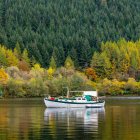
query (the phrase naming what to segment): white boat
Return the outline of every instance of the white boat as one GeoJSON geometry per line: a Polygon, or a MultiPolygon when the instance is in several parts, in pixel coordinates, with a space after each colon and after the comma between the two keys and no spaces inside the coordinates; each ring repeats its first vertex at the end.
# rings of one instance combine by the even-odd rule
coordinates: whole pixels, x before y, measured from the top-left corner
{"type": "Polygon", "coordinates": [[[105,101],[104,100],[100,100],[98,99],[98,95],[97,91],[79,91],[83,93],[81,97],[75,97],[74,99],[68,98],[69,97],[69,93],[72,92],[80,92],[78,91],[68,91],[67,93],[67,98],[54,98],[50,97],[48,98],[44,98],[45,105],[49,108],[95,108],[104,107],[105,103],[105,101]]]}

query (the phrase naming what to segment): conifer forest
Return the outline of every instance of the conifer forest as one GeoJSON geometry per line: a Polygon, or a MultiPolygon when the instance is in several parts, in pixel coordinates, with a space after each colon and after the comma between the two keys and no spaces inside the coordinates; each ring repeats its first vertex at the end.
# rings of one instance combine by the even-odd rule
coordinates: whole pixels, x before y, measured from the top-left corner
{"type": "Polygon", "coordinates": [[[55,96],[65,92],[62,87],[67,86],[72,90],[82,89],[85,90],[93,90],[98,89],[100,94],[116,95],[135,94],[139,94],[140,88],[140,0],[73,0],[0,0],[0,96],[7,97],[39,97],[50,93],[55,96]]]}

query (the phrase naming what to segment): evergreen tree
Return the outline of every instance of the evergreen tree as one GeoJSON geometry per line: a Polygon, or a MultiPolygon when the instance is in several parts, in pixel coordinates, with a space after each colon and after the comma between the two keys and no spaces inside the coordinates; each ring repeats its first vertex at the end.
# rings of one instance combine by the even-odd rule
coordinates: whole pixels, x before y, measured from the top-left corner
{"type": "Polygon", "coordinates": [[[49,67],[53,68],[51,69],[56,69],[57,66],[55,60],[53,56],[51,58],[49,67]]]}
{"type": "Polygon", "coordinates": [[[23,53],[22,54],[22,58],[29,66],[30,64],[30,60],[28,56],[28,52],[27,49],[24,49],[23,53]]]}
{"type": "Polygon", "coordinates": [[[60,66],[61,61],[60,58],[58,48],[55,47],[53,50],[53,51],[52,55],[54,59],[57,66],[60,66]]]}
{"type": "Polygon", "coordinates": [[[14,53],[17,58],[21,59],[22,54],[21,51],[20,45],[17,41],[15,48],[14,49],[14,53]]]}
{"type": "MultiPolygon", "coordinates": [[[[89,0],[85,2],[85,0],[76,1],[76,0],[69,2],[65,0],[55,0],[51,1],[37,0],[39,1],[33,0],[32,1],[26,0],[14,0],[10,1],[6,0],[0,0],[0,43],[12,49],[13,49],[17,41],[21,43],[22,49],[27,48],[29,51],[29,56],[34,56],[35,58],[42,66],[47,67],[49,64],[50,57],[54,51],[54,58],[58,66],[64,65],[65,57],[70,55],[74,62],[76,67],[79,63],[79,67],[85,67],[89,66],[90,61],[92,57],[93,51],[101,51],[101,42],[111,41],[111,43],[118,40],[123,37],[128,41],[135,41],[139,39],[140,35],[140,15],[139,0],[123,0],[119,1],[109,0],[89,0]],[[72,58],[71,52],[73,47],[76,53],[75,58],[72,58]]],[[[111,63],[114,63],[114,67],[119,67],[119,62],[114,62],[119,58],[107,56],[111,59],[111,63]]],[[[116,50],[112,48],[115,52],[111,51],[112,55],[109,53],[112,56],[117,54],[116,50]]],[[[123,39],[119,42],[124,44],[123,39]]],[[[117,44],[118,47],[121,44],[117,44]]],[[[19,58],[21,55],[18,55],[19,58]]]]}
{"type": "Polygon", "coordinates": [[[8,63],[6,55],[6,49],[0,45],[0,67],[7,66],[8,66],[8,63]]]}
{"type": "Polygon", "coordinates": [[[111,72],[111,64],[109,58],[107,56],[106,52],[102,52],[101,54],[95,52],[92,59],[91,64],[91,66],[94,70],[95,69],[96,74],[100,77],[106,77],[106,76],[110,78],[111,72]]]}
{"type": "Polygon", "coordinates": [[[65,67],[68,69],[74,69],[74,63],[71,58],[72,57],[68,56],[67,57],[65,61],[65,67]]]}
{"type": "Polygon", "coordinates": [[[76,49],[74,49],[73,46],[69,54],[72,59],[73,60],[74,60],[75,67],[78,68],[79,65],[77,55],[76,49]]]}

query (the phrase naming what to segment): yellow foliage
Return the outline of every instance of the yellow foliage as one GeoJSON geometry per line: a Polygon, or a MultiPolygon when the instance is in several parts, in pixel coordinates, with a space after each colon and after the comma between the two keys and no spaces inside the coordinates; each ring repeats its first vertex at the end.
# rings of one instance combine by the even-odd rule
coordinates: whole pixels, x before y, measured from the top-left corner
{"type": "Polygon", "coordinates": [[[16,85],[23,85],[24,83],[24,81],[22,80],[15,80],[14,78],[14,83],[15,81],[16,85]]]}
{"type": "Polygon", "coordinates": [[[32,68],[30,72],[30,74],[34,77],[40,77],[40,78],[44,76],[45,71],[43,67],[42,69],[41,66],[39,64],[35,64],[32,68]]]}
{"type": "Polygon", "coordinates": [[[92,86],[92,87],[96,88],[96,83],[92,81],[89,80],[85,83],[88,85],[92,86]]]}
{"type": "Polygon", "coordinates": [[[12,51],[13,50],[7,50],[7,55],[8,65],[11,66],[17,66],[18,62],[18,60],[12,51]]]}
{"type": "Polygon", "coordinates": [[[42,68],[41,67],[39,64],[35,64],[32,69],[33,70],[35,70],[40,72],[44,72],[44,69],[42,68]]]}
{"type": "Polygon", "coordinates": [[[29,84],[33,86],[36,86],[36,79],[35,78],[32,78],[29,80],[29,84]]]}
{"type": "Polygon", "coordinates": [[[3,70],[5,69],[0,69],[0,84],[6,84],[8,80],[8,74],[3,70]]]}
{"type": "Polygon", "coordinates": [[[135,91],[138,85],[138,81],[137,83],[134,78],[129,78],[126,84],[125,83],[125,88],[128,89],[134,90],[135,91]]]}
{"type": "Polygon", "coordinates": [[[52,78],[55,71],[52,67],[49,67],[48,71],[47,69],[48,77],[51,78],[52,78]]]}

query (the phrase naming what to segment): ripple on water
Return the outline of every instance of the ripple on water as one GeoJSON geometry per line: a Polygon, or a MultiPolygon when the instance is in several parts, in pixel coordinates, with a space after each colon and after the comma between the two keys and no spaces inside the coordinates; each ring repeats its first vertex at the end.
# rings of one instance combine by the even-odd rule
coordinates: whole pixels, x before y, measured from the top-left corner
{"type": "Polygon", "coordinates": [[[134,139],[138,140],[140,137],[139,129],[140,131],[140,100],[133,99],[106,99],[106,104],[105,108],[99,109],[45,109],[44,103],[43,103],[42,99],[29,100],[19,99],[21,100],[15,99],[17,100],[5,100],[0,102],[0,140],[14,140],[25,139],[36,140],[34,139],[41,140],[47,139],[52,140],[64,140],[68,139],[75,140],[106,140],[104,139],[110,140],[114,139],[121,140],[130,140],[134,139]]]}

